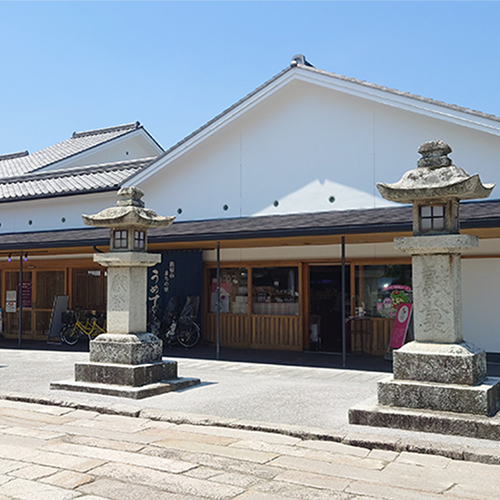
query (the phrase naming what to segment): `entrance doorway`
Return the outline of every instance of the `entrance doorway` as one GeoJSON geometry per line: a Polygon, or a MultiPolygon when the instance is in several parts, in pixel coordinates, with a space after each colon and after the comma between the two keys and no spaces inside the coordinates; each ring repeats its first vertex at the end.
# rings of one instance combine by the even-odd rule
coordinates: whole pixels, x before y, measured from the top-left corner
{"type": "MultiPolygon", "coordinates": [[[[328,352],[342,353],[342,267],[330,265],[316,265],[309,268],[310,326],[309,330],[310,338],[310,348],[328,352]]],[[[346,265],[346,308],[349,308],[349,267],[346,265]]]]}

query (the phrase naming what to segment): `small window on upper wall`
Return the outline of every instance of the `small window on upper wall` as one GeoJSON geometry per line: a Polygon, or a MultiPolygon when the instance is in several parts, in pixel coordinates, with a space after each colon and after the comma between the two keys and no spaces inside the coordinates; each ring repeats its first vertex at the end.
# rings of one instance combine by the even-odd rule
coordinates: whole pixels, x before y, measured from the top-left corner
{"type": "Polygon", "coordinates": [[[445,209],[444,205],[430,205],[426,206],[420,206],[420,230],[423,232],[437,231],[441,231],[445,229],[445,209]]]}

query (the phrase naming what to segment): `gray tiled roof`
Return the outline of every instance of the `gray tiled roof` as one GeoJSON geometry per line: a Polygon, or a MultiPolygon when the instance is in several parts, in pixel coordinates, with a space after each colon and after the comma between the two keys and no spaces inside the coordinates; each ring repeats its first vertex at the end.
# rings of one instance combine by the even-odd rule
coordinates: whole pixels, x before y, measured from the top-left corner
{"type": "MultiPolygon", "coordinates": [[[[186,222],[176,222],[168,229],[152,229],[149,233],[149,242],[154,243],[193,242],[213,241],[281,237],[360,234],[369,233],[410,232],[412,225],[412,210],[410,206],[342,211],[336,211],[308,214],[279,215],[186,222]]],[[[0,238],[0,251],[26,249],[105,245],[109,245],[109,229],[83,229],[5,234],[0,238]]],[[[472,228],[500,228],[500,200],[462,203],[460,211],[462,227],[465,231],[472,228]]]]}
{"type": "Polygon", "coordinates": [[[153,161],[154,157],[131,160],[81,167],[76,167],[45,172],[36,172],[10,178],[0,182],[0,203],[29,199],[79,194],[117,189],[123,182],[153,161]]]}
{"type": "Polygon", "coordinates": [[[29,154],[19,153],[13,153],[0,156],[0,178],[6,178],[14,176],[18,176],[38,170],[97,146],[137,129],[141,127],[140,122],[136,122],[128,124],[103,129],[99,129],[83,132],[75,132],[71,138],[33,153],[29,154]]]}
{"type": "Polygon", "coordinates": [[[297,67],[319,74],[331,77],[340,80],[357,84],[366,87],[394,94],[400,96],[409,98],[423,102],[443,107],[457,111],[484,118],[500,122],[500,117],[492,114],[488,114],[483,112],[440,101],[414,94],[383,86],[357,79],[315,68],[310,66],[298,64],[297,67]]]}

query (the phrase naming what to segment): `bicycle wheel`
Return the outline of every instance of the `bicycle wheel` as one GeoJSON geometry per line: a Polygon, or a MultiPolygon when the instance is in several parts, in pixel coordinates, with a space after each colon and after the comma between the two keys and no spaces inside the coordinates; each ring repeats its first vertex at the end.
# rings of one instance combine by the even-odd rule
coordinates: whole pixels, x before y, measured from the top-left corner
{"type": "Polygon", "coordinates": [[[66,325],[60,333],[60,337],[62,341],[71,346],[76,344],[79,340],[81,336],[80,329],[74,325],[66,325]]]}
{"type": "Polygon", "coordinates": [[[179,323],[177,334],[177,339],[180,345],[187,348],[190,348],[196,345],[199,341],[201,336],[200,327],[194,322],[190,322],[186,323],[179,323]]]}

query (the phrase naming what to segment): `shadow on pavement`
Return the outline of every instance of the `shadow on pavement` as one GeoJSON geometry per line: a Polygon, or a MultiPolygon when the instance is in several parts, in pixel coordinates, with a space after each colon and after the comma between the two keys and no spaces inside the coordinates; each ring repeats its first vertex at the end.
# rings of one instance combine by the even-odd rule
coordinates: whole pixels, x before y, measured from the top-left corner
{"type": "MultiPolygon", "coordinates": [[[[222,361],[312,367],[333,368],[342,368],[355,370],[383,372],[392,373],[392,362],[381,357],[366,355],[355,355],[347,354],[346,359],[346,366],[344,367],[341,353],[328,353],[317,351],[292,351],[248,349],[221,347],[219,360],[222,361]]],[[[214,345],[204,343],[189,349],[178,346],[164,346],[164,357],[216,360],[216,349],[214,345]]],[[[58,351],[89,352],[89,343],[85,338],[73,346],[62,344],[48,343],[44,341],[23,340],[22,349],[58,351]]],[[[500,361],[496,354],[488,355],[488,376],[500,377],[500,361]]],[[[18,339],[10,339],[0,338],[0,349],[18,349],[18,339]]]]}

